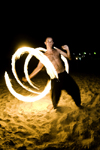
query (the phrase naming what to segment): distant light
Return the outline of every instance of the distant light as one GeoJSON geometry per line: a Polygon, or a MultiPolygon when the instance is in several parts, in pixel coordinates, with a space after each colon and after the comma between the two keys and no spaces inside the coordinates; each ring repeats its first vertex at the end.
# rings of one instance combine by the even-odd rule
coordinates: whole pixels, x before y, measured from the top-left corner
{"type": "Polygon", "coordinates": [[[91,53],[88,54],[91,55],[91,53]]]}
{"type": "Polygon", "coordinates": [[[81,53],[78,54],[81,55],[81,53]]]}
{"type": "Polygon", "coordinates": [[[82,55],[82,58],[86,56],[84,55],[82,55]]]}
{"type": "Polygon", "coordinates": [[[78,57],[76,57],[76,60],[78,60],[78,57]]]}
{"type": "Polygon", "coordinates": [[[86,52],[83,53],[86,54],[86,52]]]}
{"type": "Polygon", "coordinates": [[[96,55],[96,52],[94,52],[94,55],[96,55]]]}
{"type": "Polygon", "coordinates": [[[75,53],[72,54],[75,55],[75,53]]]}

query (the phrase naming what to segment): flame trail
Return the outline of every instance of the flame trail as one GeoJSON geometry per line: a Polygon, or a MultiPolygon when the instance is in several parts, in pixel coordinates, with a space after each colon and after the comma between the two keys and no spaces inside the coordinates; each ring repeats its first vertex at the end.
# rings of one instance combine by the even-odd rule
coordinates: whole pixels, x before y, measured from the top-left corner
{"type": "MultiPolygon", "coordinates": [[[[25,53],[29,53],[29,54],[26,59],[25,62],[24,66],[24,70],[25,76],[27,80],[31,86],[38,90],[38,88],[33,84],[29,78],[28,73],[28,64],[30,60],[32,57],[33,56],[34,56],[41,61],[41,62],[46,68],[47,72],[52,80],[52,78],[58,78],[58,75],[52,63],[41,51],[46,51],[46,49],[42,48],[38,47],[40,48],[33,49],[35,48],[25,47],[21,47],[23,48],[20,48],[16,51],[12,57],[12,71],[15,78],[20,85],[27,90],[33,93],[39,94],[37,95],[39,96],[35,96],[35,97],[31,95],[27,96],[22,96],[24,95],[19,94],[14,90],[10,81],[10,80],[9,76],[7,72],[5,72],[5,81],[7,86],[9,90],[12,94],[13,95],[18,99],[22,101],[29,102],[33,102],[38,100],[42,98],[50,91],[51,87],[51,81],[48,81],[48,82],[45,88],[41,93],[34,91],[29,88],[28,88],[22,84],[18,77],[16,72],[15,65],[16,60],[20,58],[20,56],[24,54],[25,53]]],[[[69,72],[69,67],[67,59],[63,56],[61,54],[61,59],[63,60],[65,64],[65,68],[68,74],[69,72]]]]}
{"type": "Polygon", "coordinates": [[[37,96],[33,97],[32,95],[24,96],[23,95],[18,93],[14,90],[10,81],[10,80],[9,76],[7,72],[5,72],[5,81],[9,91],[10,91],[12,95],[16,97],[18,99],[25,102],[34,102],[44,97],[50,90],[51,86],[51,82],[48,82],[46,86],[44,91],[40,94],[37,96]]]}

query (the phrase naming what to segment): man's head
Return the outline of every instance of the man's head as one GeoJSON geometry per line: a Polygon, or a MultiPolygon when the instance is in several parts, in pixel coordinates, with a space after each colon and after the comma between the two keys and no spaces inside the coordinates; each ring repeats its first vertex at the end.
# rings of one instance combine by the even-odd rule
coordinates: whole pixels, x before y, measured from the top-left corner
{"type": "Polygon", "coordinates": [[[47,47],[51,48],[52,48],[52,47],[54,43],[52,38],[51,37],[47,37],[44,43],[45,43],[46,47],[49,48],[47,47]]]}

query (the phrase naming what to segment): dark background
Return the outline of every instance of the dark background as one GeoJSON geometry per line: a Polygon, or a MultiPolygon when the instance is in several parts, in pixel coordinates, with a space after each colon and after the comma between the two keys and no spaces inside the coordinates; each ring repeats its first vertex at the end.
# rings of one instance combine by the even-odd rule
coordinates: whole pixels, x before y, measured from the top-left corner
{"type": "Polygon", "coordinates": [[[79,3],[73,2],[68,3],[49,1],[45,1],[44,3],[40,1],[35,2],[35,1],[31,3],[27,2],[20,3],[16,2],[13,3],[5,2],[1,4],[1,45],[0,52],[1,50],[0,59],[0,63],[2,64],[1,68],[7,69],[7,65],[11,63],[10,62],[11,57],[16,50],[20,47],[24,46],[37,47],[45,47],[44,42],[45,38],[49,36],[53,37],[55,44],[54,43],[55,46],[60,48],[62,44],[66,44],[69,46],[71,53],[76,52],[80,52],[84,51],[88,52],[92,52],[96,51],[98,56],[100,55],[99,45],[100,27],[100,20],[99,22],[100,15],[99,8],[99,4],[93,2],[89,3],[77,2],[79,3]]]}

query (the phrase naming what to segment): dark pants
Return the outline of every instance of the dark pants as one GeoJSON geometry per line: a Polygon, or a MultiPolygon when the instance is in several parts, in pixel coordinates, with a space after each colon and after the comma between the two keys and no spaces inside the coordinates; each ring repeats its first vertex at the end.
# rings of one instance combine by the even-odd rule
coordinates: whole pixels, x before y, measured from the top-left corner
{"type": "Polygon", "coordinates": [[[65,92],[68,92],[69,95],[71,95],[77,106],[80,106],[81,102],[79,87],[78,86],[71,76],[68,74],[67,73],[65,70],[63,73],[58,74],[59,79],[55,79],[57,78],[51,80],[51,96],[54,109],[58,108],[57,107],[58,102],[61,94],[61,90],[63,89],[67,91],[65,92]]]}

